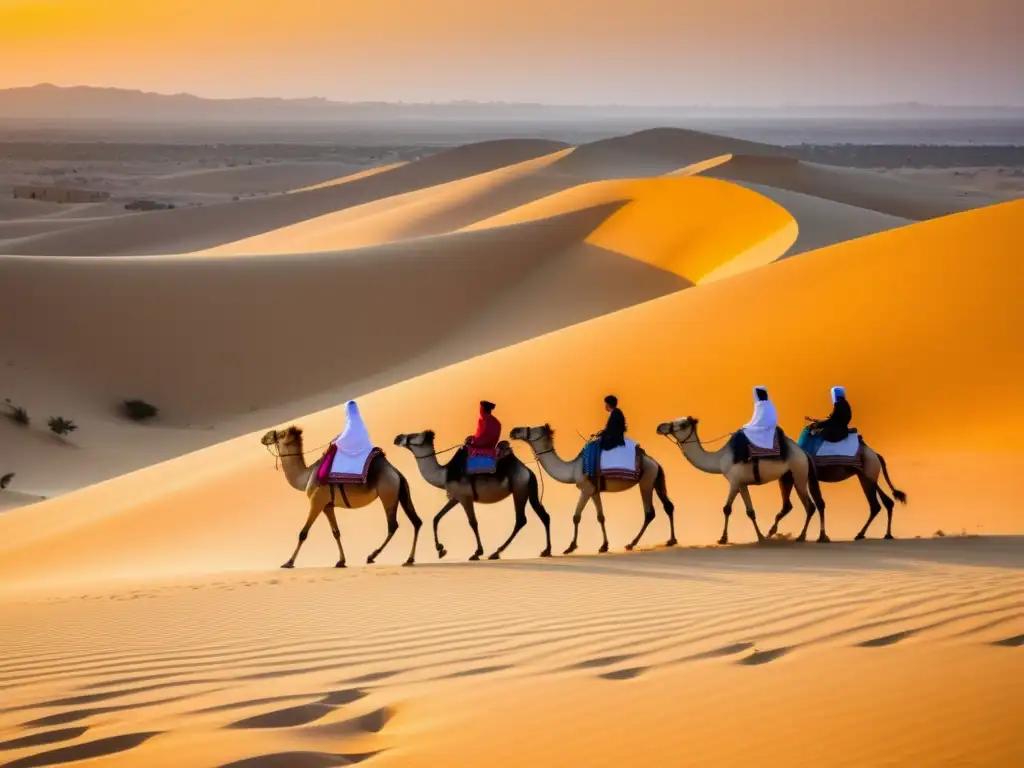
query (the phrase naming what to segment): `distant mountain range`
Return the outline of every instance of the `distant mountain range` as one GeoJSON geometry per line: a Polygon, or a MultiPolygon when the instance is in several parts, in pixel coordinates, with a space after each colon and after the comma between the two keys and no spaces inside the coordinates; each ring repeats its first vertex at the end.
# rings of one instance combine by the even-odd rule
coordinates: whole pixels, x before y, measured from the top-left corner
{"type": "Polygon", "coordinates": [[[461,101],[442,103],[340,102],[321,98],[261,98],[211,99],[188,94],[170,95],[123,89],[84,86],[66,87],[45,84],[0,90],[0,119],[153,121],[270,122],[323,122],[392,120],[538,120],[677,117],[762,118],[874,118],[879,119],[1024,118],[1024,107],[970,107],[931,105],[911,103],[856,106],[782,106],[770,108],[694,106],[659,106],[641,107],[614,105],[575,106],[532,103],[480,102],[461,101]]]}

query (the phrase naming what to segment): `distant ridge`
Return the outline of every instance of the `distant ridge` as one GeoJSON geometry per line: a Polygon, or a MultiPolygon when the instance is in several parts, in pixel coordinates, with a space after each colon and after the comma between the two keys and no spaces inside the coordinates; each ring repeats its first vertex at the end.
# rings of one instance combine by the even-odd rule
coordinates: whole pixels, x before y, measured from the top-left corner
{"type": "Polygon", "coordinates": [[[339,102],[320,97],[290,99],[277,97],[214,99],[183,93],[172,95],[117,88],[41,85],[0,90],[0,119],[63,119],[140,121],[217,121],[322,122],[394,119],[442,120],[626,118],[649,117],[837,117],[875,119],[1024,118],[1024,106],[948,106],[911,103],[852,106],[812,106],[744,107],[703,105],[681,106],[559,105],[525,103],[457,101],[438,103],[339,102]]]}

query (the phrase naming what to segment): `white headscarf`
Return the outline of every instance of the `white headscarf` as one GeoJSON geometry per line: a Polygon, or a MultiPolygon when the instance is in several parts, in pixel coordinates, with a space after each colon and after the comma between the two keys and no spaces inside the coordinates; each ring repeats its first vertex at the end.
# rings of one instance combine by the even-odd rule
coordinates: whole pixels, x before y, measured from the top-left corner
{"type": "Polygon", "coordinates": [[[742,428],[749,440],[755,445],[762,448],[771,448],[774,443],[776,430],[778,426],[778,418],[776,410],[770,399],[761,401],[758,397],[758,390],[764,390],[767,394],[767,389],[761,385],[753,389],[754,405],[754,411],[752,419],[742,428]]]}
{"type": "Polygon", "coordinates": [[[832,401],[834,405],[840,397],[845,398],[846,394],[845,389],[841,386],[835,386],[831,388],[832,401]]]}
{"type": "Polygon", "coordinates": [[[373,449],[374,445],[370,438],[368,431],[363,421],[357,405],[354,401],[349,401],[346,405],[346,422],[344,430],[334,441],[339,453],[351,456],[363,456],[373,449]]]}

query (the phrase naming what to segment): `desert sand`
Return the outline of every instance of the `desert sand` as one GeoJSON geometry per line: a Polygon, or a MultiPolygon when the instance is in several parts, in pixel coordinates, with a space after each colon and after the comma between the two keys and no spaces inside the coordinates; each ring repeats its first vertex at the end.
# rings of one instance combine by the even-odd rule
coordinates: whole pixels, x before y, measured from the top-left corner
{"type": "MultiPolygon", "coordinates": [[[[30,413],[29,426],[0,419],[0,473],[16,473],[0,497],[0,765],[306,766],[369,765],[1012,765],[1024,758],[1017,694],[1024,620],[1024,534],[1014,480],[1024,468],[1022,373],[1015,353],[1024,324],[1015,277],[1024,243],[1024,202],[795,160],[778,147],[679,130],[658,130],[576,146],[533,140],[493,141],[324,179],[282,170],[177,174],[172,182],[200,195],[246,188],[245,175],[270,190],[257,198],[141,214],[69,214],[6,200],[0,272],[4,396],[30,413]],[[458,510],[440,525],[449,558],[438,564],[430,524],[445,494],[427,485],[395,434],[432,429],[442,450],[472,431],[478,399],[495,400],[504,428],[551,423],[559,452],[571,457],[603,422],[602,396],[619,396],[632,436],[664,466],[681,545],[667,550],[668,523],[660,507],[637,552],[621,551],[643,520],[637,491],[604,497],[612,554],[601,556],[593,509],[585,512],[578,555],[541,560],[543,529],[533,517],[500,562],[466,563],[474,538],[458,510]],[[733,515],[731,547],[708,546],[720,533],[726,481],[699,473],[654,428],[664,420],[695,414],[709,444],[749,419],[751,385],[769,387],[786,431],[795,437],[806,414],[827,414],[829,386],[846,386],[857,425],[911,501],[894,512],[895,541],[881,541],[884,512],[863,542],[850,542],[869,512],[856,482],[823,486],[831,545],[792,543],[804,516],[794,512],[782,525],[783,538],[758,547],[745,515],[733,515]],[[305,497],[289,487],[258,439],[268,428],[301,425],[310,461],[340,429],[345,399],[357,397],[373,438],[407,478],[424,527],[415,569],[400,569],[413,534],[406,521],[375,566],[361,564],[386,533],[380,505],[339,513],[349,570],[327,570],[337,557],[326,522],[317,521],[294,571],[279,571],[307,514],[305,497]],[[129,423],[116,405],[137,396],[161,407],[152,423],[129,423]],[[72,417],[80,428],[64,440],[46,432],[47,416],[72,417]]],[[[540,474],[557,552],[569,542],[576,491],[540,474]]],[[[509,501],[477,509],[488,553],[512,530],[509,501]]],[[[780,508],[777,486],[752,490],[762,528],[780,508]]],[[[521,442],[516,454],[540,471],[521,442]]]]}

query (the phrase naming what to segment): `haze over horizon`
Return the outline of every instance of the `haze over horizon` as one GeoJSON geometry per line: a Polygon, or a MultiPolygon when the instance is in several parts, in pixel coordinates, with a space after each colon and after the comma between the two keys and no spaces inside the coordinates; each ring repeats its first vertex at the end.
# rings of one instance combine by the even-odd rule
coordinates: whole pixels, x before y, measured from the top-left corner
{"type": "Polygon", "coordinates": [[[837,0],[826,7],[814,0],[724,0],[713,5],[683,5],[667,0],[635,0],[629,6],[597,0],[495,2],[485,6],[465,0],[435,0],[431,4],[384,0],[372,4],[326,0],[209,0],[183,0],[145,5],[127,0],[0,0],[0,89],[42,83],[112,87],[220,98],[317,96],[339,101],[442,102],[459,100],[521,102],[573,105],[674,106],[704,105],[753,107],[917,103],[957,106],[1024,105],[1024,26],[1013,0],[985,0],[936,12],[932,2],[912,0],[899,6],[877,0],[837,0]]]}

